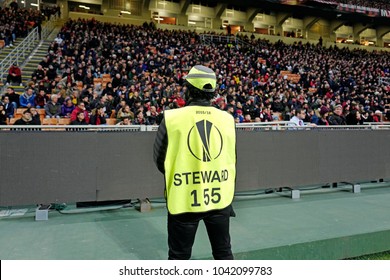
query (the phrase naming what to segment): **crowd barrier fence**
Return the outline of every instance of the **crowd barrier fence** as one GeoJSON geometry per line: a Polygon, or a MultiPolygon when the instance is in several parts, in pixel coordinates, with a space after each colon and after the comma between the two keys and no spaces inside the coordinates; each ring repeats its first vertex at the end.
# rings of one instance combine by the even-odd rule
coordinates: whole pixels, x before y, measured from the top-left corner
{"type": "MultiPolygon", "coordinates": [[[[157,127],[139,126],[87,126],[83,127],[67,126],[40,126],[36,127],[0,126],[0,205],[5,206],[51,203],[67,203],[83,201],[101,201],[150,198],[162,198],[164,188],[163,175],[159,173],[153,162],[153,145],[156,134],[157,127]]],[[[341,182],[357,182],[390,178],[390,126],[385,124],[365,126],[360,129],[348,129],[348,127],[310,128],[300,130],[285,126],[280,130],[276,125],[237,125],[237,192],[286,187],[291,188],[316,184],[325,184],[341,182]]]]}

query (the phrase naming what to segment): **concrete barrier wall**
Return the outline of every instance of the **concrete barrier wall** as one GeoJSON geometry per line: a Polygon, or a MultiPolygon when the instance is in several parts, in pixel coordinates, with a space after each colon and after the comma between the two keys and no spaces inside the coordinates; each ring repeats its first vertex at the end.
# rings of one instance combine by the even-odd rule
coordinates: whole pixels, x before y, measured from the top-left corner
{"type": "MultiPolygon", "coordinates": [[[[163,197],[163,175],[159,173],[153,162],[152,154],[155,132],[114,132],[92,131],[79,132],[43,131],[0,131],[0,206],[6,206],[87,201],[103,201],[108,200],[163,197]]],[[[237,131],[237,191],[243,191],[282,187],[295,187],[316,184],[339,182],[356,182],[390,177],[390,130],[314,130],[312,131],[237,131]]]]}

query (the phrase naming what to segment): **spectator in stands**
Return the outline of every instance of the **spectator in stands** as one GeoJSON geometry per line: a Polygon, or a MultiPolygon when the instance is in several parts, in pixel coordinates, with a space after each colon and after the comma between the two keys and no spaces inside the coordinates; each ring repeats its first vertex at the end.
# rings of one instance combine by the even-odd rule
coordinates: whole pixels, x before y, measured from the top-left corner
{"type": "Polygon", "coordinates": [[[227,35],[230,36],[231,34],[231,27],[229,23],[226,28],[227,32],[227,35]]]}
{"type": "Polygon", "coordinates": [[[346,116],[346,121],[347,125],[361,125],[363,124],[363,120],[359,111],[354,109],[346,116]]]}
{"type": "Polygon", "coordinates": [[[20,106],[23,108],[29,108],[34,106],[35,104],[35,96],[32,88],[28,88],[21,96],[20,94],[20,100],[19,98],[20,106]]]}
{"type": "Polygon", "coordinates": [[[347,125],[345,117],[343,114],[343,108],[341,104],[337,104],[339,105],[336,105],[333,111],[333,114],[328,117],[329,126],[330,125],[347,125]]]}
{"type": "Polygon", "coordinates": [[[243,113],[241,109],[238,109],[236,110],[235,119],[237,119],[237,123],[241,123],[244,122],[244,118],[243,113]]]}
{"type": "MultiPolygon", "coordinates": [[[[95,92],[92,101],[90,103],[90,108],[93,109],[100,105],[106,108],[107,100],[108,102],[108,96],[106,95],[102,95],[98,96],[95,92]]],[[[105,109],[105,113],[106,111],[106,109],[105,109]]],[[[111,114],[111,112],[108,113],[111,114]]]]}
{"type": "Polygon", "coordinates": [[[88,71],[86,76],[84,77],[83,82],[84,85],[90,86],[94,84],[93,79],[92,73],[89,71],[88,71]]]}
{"type": "Polygon", "coordinates": [[[251,115],[249,114],[245,114],[244,117],[243,123],[251,123],[252,121],[251,115]]]}
{"type": "Polygon", "coordinates": [[[42,89],[40,89],[38,93],[35,97],[34,101],[35,103],[35,107],[38,108],[44,108],[47,103],[48,99],[48,98],[44,90],[42,89]]]}
{"type": "Polygon", "coordinates": [[[58,103],[58,95],[54,94],[51,95],[51,99],[45,106],[44,105],[46,118],[60,118],[61,112],[61,104],[58,103]]]}
{"type": "Polygon", "coordinates": [[[365,111],[361,113],[361,117],[363,122],[368,123],[366,122],[371,122],[368,120],[369,116],[369,112],[367,111],[365,111]]]}
{"type": "Polygon", "coordinates": [[[43,80],[45,76],[45,72],[43,68],[42,69],[42,65],[38,64],[37,68],[32,74],[32,80],[35,81],[39,81],[43,80]]]}
{"type": "Polygon", "coordinates": [[[129,105],[125,104],[123,108],[120,108],[117,114],[117,119],[120,120],[124,118],[124,117],[128,117],[130,120],[134,120],[134,114],[131,110],[129,105]]]}
{"type": "Polygon", "coordinates": [[[23,113],[21,118],[15,121],[14,125],[33,125],[33,121],[31,111],[30,113],[30,109],[26,109],[23,113]]]}
{"type": "Polygon", "coordinates": [[[73,120],[72,120],[70,124],[73,125],[85,125],[89,124],[85,121],[85,115],[83,111],[79,111],[75,114],[76,116],[77,117],[73,120]]]}
{"type": "Polygon", "coordinates": [[[61,109],[61,117],[70,118],[71,116],[72,111],[76,108],[75,107],[73,103],[71,98],[70,97],[66,97],[65,100],[64,104],[62,104],[61,109]]]}
{"type": "Polygon", "coordinates": [[[9,99],[10,104],[12,104],[14,108],[15,109],[19,107],[20,107],[20,96],[17,94],[16,93],[14,89],[10,87],[8,87],[5,96],[7,96],[9,99]]]}
{"type": "Polygon", "coordinates": [[[7,23],[5,26],[1,26],[0,29],[0,40],[4,40],[5,47],[12,47],[13,45],[13,40],[11,28],[7,23]]]}
{"type": "MultiPolygon", "coordinates": [[[[243,105],[241,109],[245,111],[245,98],[250,97],[257,111],[251,116],[253,120],[260,115],[260,109],[270,105],[273,111],[282,110],[283,117],[292,108],[318,109],[323,105],[345,104],[354,101],[364,105],[366,110],[385,110],[377,106],[384,107],[389,101],[383,98],[390,88],[378,86],[377,79],[390,77],[389,64],[389,55],[384,52],[370,52],[363,50],[350,51],[346,49],[319,47],[309,44],[296,43],[288,45],[281,41],[274,44],[260,39],[251,41],[260,51],[248,52],[229,48],[225,46],[211,45],[207,51],[199,44],[190,43],[190,39],[197,36],[191,31],[176,32],[158,29],[149,29],[145,32],[144,27],[100,23],[95,20],[68,20],[61,31],[63,48],[57,52],[57,42],[47,61],[47,67],[52,64],[59,63],[74,72],[80,71],[84,74],[89,71],[110,74],[114,77],[118,74],[121,78],[114,82],[129,88],[121,99],[126,99],[135,114],[138,109],[133,106],[134,102],[132,98],[135,93],[140,100],[145,99],[145,95],[150,94],[151,105],[155,102],[159,113],[175,101],[174,96],[183,92],[181,85],[190,61],[202,63],[212,60],[218,76],[216,98],[223,97],[222,103],[235,99],[243,105]],[[290,80],[288,75],[279,75],[283,69],[299,74],[300,78],[295,81],[290,80]],[[100,57],[96,55],[100,51],[94,46],[95,37],[99,38],[102,49],[100,57]],[[156,48],[156,53],[148,52],[143,53],[140,49],[156,48]],[[279,96],[283,106],[273,104],[279,96]],[[310,87],[313,91],[310,95],[305,92],[310,87]],[[180,51],[177,46],[175,42],[180,42],[180,51]],[[126,43],[132,41],[136,47],[126,43]],[[70,59],[60,59],[66,56],[70,59]],[[166,97],[166,102],[160,103],[166,97]]],[[[104,92],[114,91],[109,83],[104,92]]],[[[68,77],[71,84],[75,82],[72,77],[68,77]]],[[[242,35],[237,35],[239,39],[246,40],[242,35]]]]}
{"type": "Polygon", "coordinates": [[[114,89],[118,88],[121,84],[122,78],[120,74],[118,73],[113,77],[112,82],[112,86],[114,89]]]}
{"type": "Polygon", "coordinates": [[[92,113],[90,119],[89,124],[94,125],[105,125],[106,123],[105,110],[104,112],[105,107],[103,105],[98,105],[94,110],[93,108],[92,113]]]}
{"type": "Polygon", "coordinates": [[[83,101],[80,101],[73,111],[72,110],[71,117],[71,121],[74,121],[79,118],[77,117],[79,112],[83,112],[84,116],[84,121],[88,124],[90,120],[88,111],[86,110],[85,105],[83,101]]]}
{"type": "Polygon", "coordinates": [[[146,116],[147,120],[150,125],[154,125],[157,124],[157,120],[158,116],[159,115],[155,106],[150,106],[149,110],[146,112],[146,116]]]}
{"type": "Polygon", "coordinates": [[[318,124],[319,118],[316,113],[315,110],[312,109],[308,109],[309,121],[311,123],[318,124]]]}
{"type": "Polygon", "coordinates": [[[112,84],[113,83],[109,82],[106,84],[106,88],[104,89],[103,90],[102,95],[106,95],[107,93],[107,95],[111,93],[112,94],[114,94],[114,90],[112,86],[112,84]]]}
{"type": "Polygon", "coordinates": [[[92,104],[91,104],[89,95],[84,95],[80,97],[80,100],[84,103],[85,109],[86,109],[88,113],[90,113],[92,109],[96,108],[96,106],[92,104]]]}
{"type": "Polygon", "coordinates": [[[57,73],[57,72],[53,65],[51,63],[48,67],[47,71],[46,69],[46,74],[47,78],[51,81],[55,79],[58,75],[59,76],[62,78],[62,77],[60,73],[57,73]]]}
{"type": "Polygon", "coordinates": [[[38,33],[39,37],[39,40],[43,39],[42,38],[42,21],[40,17],[36,19],[35,24],[33,27],[33,28],[37,28],[38,33]]]}
{"type": "Polygon", "coordinates": [[[6,112],[4,104],[0,102],[0,125],[7,125],[7,112],[6,112]]]}
{"type": "Polygon", "coordinates": [[[40,115],[39,114],[36,108],[32,107],[28,110],[30,110],[32,117],[32,119],[31,124],[34,125],[41,125],[40,115]]]}
{"type": "MultiPolygon", "coordinates": [[[[84,89],[81,91],[80,98],[83,100],[86,96],[88,99],[86,100],[90,101],[93,97],[93,89],[91,85],[86,85],[84,89]]],[[[93,106],[92,109],[94,108],[93,106]]],[[[92,107],[92,104],[91,105],[92,107]]]]}
{"type": "Polygon", "coordinates": [[[263,112],[261,112],[260,117],[262,122],[271,122],[273,121],[273,117],[272,116],[270,107],[265,107],[263,110],[263,112]]]}
{"type": "Polygon", "coordinates": [[[275,96],[273,102],[272,101],[272,106],[271,108],[273,112],[277,112],[281,113],[285,110],[285,106],[284,105],[281,101],[280,97],[279,96],[275,96]]]}
{"type": "Polygon", "coordinates": [[[7,118],[9,118],[9,119],[14,117],[14,115],[16,108],[15,108],[13,103],[10,102],[9,97],[10,96],[5,95],[4,97],[3,95],[2,101],[4,105],[4,109],[6,113],[7,118]]]}
{"type": "Polygon", "coordinates": [[[122,110],[124,109],[126,105],[129,105],[125,102],[127,101],[123,99],[122,100],[121,99],[115,109],[116,113],[116,117],[118,113],[122,108],[122,110]]]}
{"type": "Polygon", "coordinates": [[[134,124],[137,125],[150,125],[149,121],[146,119],[142,111],[140,110],[136,112],[136,116],[134,120],[134,124]]]}
{"type": "Polygon", "coordinates": [[[61,34],[58,34],[56,38],[54,40],[58,45],[62,45],[60,44],[64,41],[63,40],[61,36],[61,34]]]}
{"type": "Polygon", "coordinates": [[[107,97],[107,99],[104,104],[106,116],[109,117],[114,116],[115,114],[115,109],[117,105],[116,101],[113,95],[112,94],[108,94],[107,97]]]}
{"type": "Polygon", "coordinates": [[[304,121],[304,119],[306,115],[306,111],[304,109],[298,108],[297,110],[296,108],[295,114],[290,120],[291,124],[288,125],[293,126],[301,127],[305,126],[304,121]]]}
{"type": "Polygon", "coordinates": [[[373,116],[373,122],[381,122],[382,120],[382,112],[378,110],[376,110],[373,116]]]}
{"type": "Polygon", "coordinates": [[[324,126],[329,126],[329,123],[327,119],[329,114],[329,109],[327,107],[323,106],[322,108],[321,106],[320,113],[320,117],[317,123],[317,124],[321,126],[326,125],[324,126]]]}
{"type": "Polygon", "coordinates": [[[120,122],[119,122],[115,125],[132,125],[132,122],[130,118],[128,117],[123,117],[120,122]]]}
{"type": "Polygon", "coordinates": [[[19,6],[16,0],[13,0],[10,4],[10,8],[15,11],[17,11],[19,8],[19,6]]]}
{"type": "Polygon", "coordinates": [[[48,68],[50,64],[48,57],[47,55],[46,58],[45,56],[39,64],[40,65],[41,65],[43,69],[48,69],[48,68]]]}
{"type": "Polygon", "coordinates": [[[11,83],[15,83],[21,86],[23,85],[22,82],[22,74],[21,70],[17,65],[16,63],[13,63],[10,68],[9,71],[6,82],[8,86],[11,83]]]}
{"type": "Polygon", "coordinates": [[[69,96],[71,99],[73,104],[76,105],[77,105],[80,100],[79,97],[80,99],[80,91],[77,89],[73,89],[71,92],[70,96],[69,96]]]}

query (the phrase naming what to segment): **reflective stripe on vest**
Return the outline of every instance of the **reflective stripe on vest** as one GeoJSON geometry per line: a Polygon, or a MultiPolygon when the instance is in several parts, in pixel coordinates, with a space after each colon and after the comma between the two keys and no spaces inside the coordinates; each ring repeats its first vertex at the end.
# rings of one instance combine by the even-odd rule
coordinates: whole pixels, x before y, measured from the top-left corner
{"type": "Polygon", "coordinates": [[[231,204],[233,199],[236,174],[236,138],[235,123],[233,117],[229,114],[213,107],[195,106],[190,106],[182,108],[165,111],[165,120],[168,137],[168,147],[165,162],[165,180],[168,211],[172,214],[176,214],[192,212],[204,212],[224,208],[231,204]]]}

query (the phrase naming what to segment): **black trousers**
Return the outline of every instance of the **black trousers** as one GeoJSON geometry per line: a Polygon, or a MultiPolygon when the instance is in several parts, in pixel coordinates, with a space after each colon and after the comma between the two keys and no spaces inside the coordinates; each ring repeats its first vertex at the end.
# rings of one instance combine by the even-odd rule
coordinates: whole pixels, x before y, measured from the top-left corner
{"type": "Polygon", "coordinates": [[[168,259],[173,260],[185,260],[190,259],[193,245],[197,229],[200,221],[203,220],[205,224],[212,249],[212,253],[215,260],[233,260],[233,255],[231,249],[230,235],[229,231],[230,223],[230,217],[235,215],[231,205],[221,210],[215,210],[204,213],[188,213],[176,215],[172,215],[168,213],[168,244],[169,248],[168,259]]]}
{"type": "Polygon", "coordinates": [[[8,75],[7,78],[7,83],[10,83],[11,82],[19,84],[22,83],[22,77],[20,76],[16,76],[8,75]]]}

